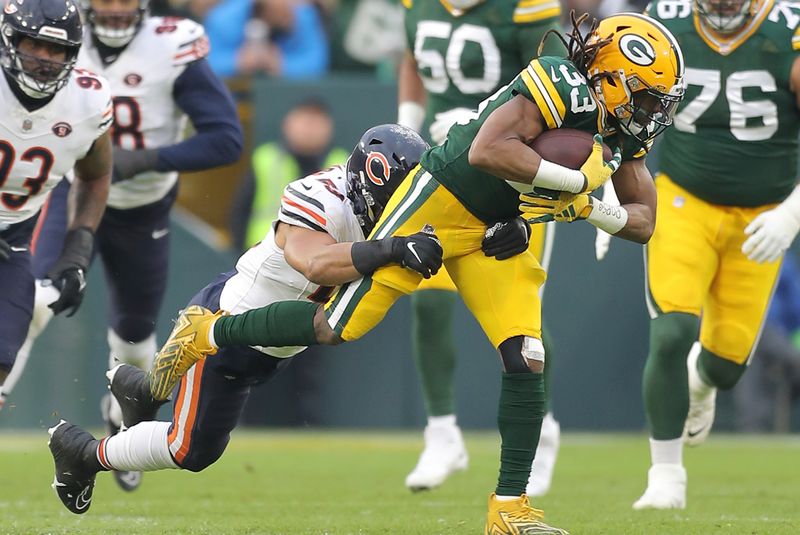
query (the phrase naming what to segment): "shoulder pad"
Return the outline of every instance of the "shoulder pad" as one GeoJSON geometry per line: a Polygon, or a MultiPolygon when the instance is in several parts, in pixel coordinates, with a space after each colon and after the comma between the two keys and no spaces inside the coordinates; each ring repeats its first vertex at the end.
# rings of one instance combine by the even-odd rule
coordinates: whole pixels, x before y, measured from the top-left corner
{"type": "Polygon", "coordinates": [[[518,0],[518,1],[513,13],[513,22],[521,24],[538,22],[549,19],[558,18],[561,14],[561,3],[557,0],[518,0]]]}
{"type": "Polygon", "coordinates": [[[150,17],[142,31],[150,32],[163,40],[163,45],[172,56],[172,66],[181,66],[203,58],[208,55],[210,48],[203,26],[191,20],[178,17],[150,17]]]}
{"type": "Polygon", "coordinates": [[[677,19],[683,19],[687,18],[691,19],[693,15],[693,0],[652,0],[645,9],[644,14],[663,23],[667,23],[672,20],[677,19]]]}
{"type": "Polygon", "coordinates": [[[565,100],[574,86],[586,85],[586,80],[567,59],[550,56],[532,60],[525,70],[521,73],[521,77],[543,116],[549,129],[557,128],[561,126],[567,111],[565,100]]]}
{"type": "Polygon", "coordinates": [[[348,208],[343,176],[342,166],[332,168],[290,183],[284,190],[281,200],[279,219],[286,223],[328,233],[337,239],[337,229],[342,227],[341,222],[344,212],[348,208]]]}
{"type": "Polygon", "coordinates": [[[791,35],[790,40],[791,49],[796,51],[800,49],[800,4],[795,2],[783,1],[779,1],[774,4],[767,18],[768,21],[777,25],[777,27],[791,35]]]}

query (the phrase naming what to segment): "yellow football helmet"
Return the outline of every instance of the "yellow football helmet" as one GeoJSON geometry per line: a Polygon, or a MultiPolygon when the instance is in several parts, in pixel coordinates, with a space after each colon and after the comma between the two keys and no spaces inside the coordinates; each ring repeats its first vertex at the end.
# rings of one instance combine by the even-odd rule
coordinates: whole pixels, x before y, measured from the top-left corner
{"type": "Polygon", "coordinates": [[[616,118],[623,132],[631,135],[643,143],[655,137],[671,125],[675,111],[684,94],[684,63],[680,47],[674,37],[661,23],[643,15],[631,13],[622,13],[602,20],[587,41],[588,45],[600,45],[595,56],[587,65],[588,77],[598,98],[611,116],[616,118]]]}

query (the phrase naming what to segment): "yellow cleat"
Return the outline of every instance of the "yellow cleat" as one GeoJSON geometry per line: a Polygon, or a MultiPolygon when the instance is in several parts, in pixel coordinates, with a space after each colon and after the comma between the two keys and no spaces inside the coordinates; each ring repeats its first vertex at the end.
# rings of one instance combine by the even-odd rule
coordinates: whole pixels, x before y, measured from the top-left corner
{"type": "Polygon", "coordinates": [[[567,531],[547,525],[542,521],[544,517],[543,511],[531,507],[527,496],[523,494],[520,498],[508,501],[498,501],[494,492],[489,497],[487,521],[484,535],[569,535],[567,531]]]}
{"type": "Polygon", "coordinates": [[[208,356],[216,353],[217,348],[211,345],[209,338],[209,332],[215,320],[222,315],[223,311],[214,313],[203,307],[196,305],[192,305],[182,311],[176,320],[176,324],[168,339],[156,356],[150,375],[150,388],[153,398],[157,400],[166,400],[181,377],[197,362],[208,356]]]}

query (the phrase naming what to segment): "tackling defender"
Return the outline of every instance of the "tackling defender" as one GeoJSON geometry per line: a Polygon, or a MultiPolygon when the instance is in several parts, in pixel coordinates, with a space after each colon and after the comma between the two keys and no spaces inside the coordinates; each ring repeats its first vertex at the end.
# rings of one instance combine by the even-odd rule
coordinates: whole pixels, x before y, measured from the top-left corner
{"type": "MultiPolygon", "coordinates": [[[[546,275],[529,249],[504,261],[485,256],[480,247],[488,226],[499,220],[513,226],[521,207],[536,222],[585,220],[622,238],[642,243],[648,242],[655,224],[655,189],[644,161],[650,141],[672,123],[672,115],[683,95],[683,58],[674,37],[659,23],[643,15],[623,14],[607,18],[584,35],[578,27],[585,18],[573,19],[573,31],[566,40],[569,58],[547,56],[532,61],[520,75],[481,104],[469,124],[452,126],[445,143],[426,152],[417,167],[391,198],[370,237],[371,241],[406,235],[430,224],[442,243],[444,263],[466,303],[499,353],[503,367],[498,423],[501,436],[500,471],[496,491],[490,495],[485,533],[495,535],[529,531],[560,534],[566,531],[546,525],[541,511],[531,508],[525,490],[544,414],[543,372],[545,355],[541,340],[541,323],[538,291],[546,275]],[[595,134],[593,151],[578,171],[545,160],[528,146],[543,131],[562,127],[579,129],[595,134]],[[589,194],[613,175],[623,206],[611,208],[589,194]],[[620,147],[610,162],[603,162],[600,131],[620,147]],[[522,196],[525,201],[520,207],[518,190],[529,191],[532,186],[562,192],[554,198],[534,192],[522,196]]],[[[184,312],[158,360],[168,366],[154,370],[151,382],[162,392],[195,363],[201,364],[220,347],[258,345],[282,346],[342,343],[359,338],[377,324],[400,296],[411,293],[421,283],[422,275],[389,264],[340,288],[325,307],[309,303],[281,302],[233,316],[220,316],[197,306],[184,312]]],[[[68,448],[61,465],[78,462],[73,441],[59,440],[60,447],[68,448]]],[[[376,246],[365,259],[373,266],[380,258],[376,246]]]]}
{"type": "Polygon", "coordinates": [[[648,309],[651,317],[650,348],[643,379],[645,408],[651,432],[650,447],[652,463],[645,492],[633,505],[634,509],[686,507],[686,473],[682,461],[682,446],[702,443],[708,435],[713,422],[716,390],[733,388],[746,369],[759,336],[778,275],[781,257],[800,229],[800,190],[797,179],[800,91],[800,11],[795,3],[755,0],[655,0],[648,12],[671,30],[687,55],[687,98],[675,117],[675,126],[664,138],[656,184],[658,195],[657,229],[646,250],[648,309]]]}
{"type": "MultiPolygon", "coordinates": [[[[428,145],[412,130],[396,125],[384,125],[367,130],[349,158],[346,167],[340,165],[289,184],[284,191],[278,218],[267,236],[239,259],[235,270],[221,275],[192,298],[187,313],[205,306],[220,314],[223,310],[238,313],[283,300],[295,300],[295,304],[325,303],[338,285],[355,280],[389,263],[429,279],[442,265],[442,250],[435,236],[424,230],[407,236],[365,241],[392,193],[416,165],[428,145]]],[[[109,373],[112,392],[122,405],[123,419],[129,429],[98,441],[78,427],[63,422],[53,429],[50,446],[56,462],[56,491],[66,507],[78,515],[89,509],[96,471],[104,470],[140,471],[176,468],[199,471],[214,463],[223,453],[253,385],[265,382],[286,363],[286,359],[302,351],[305,347],[241,347],[222,349],[214,360],[199,362],[183,379],[176,395],[172,422],[150,422],[178,379],[168,373],[180,347],[171,342],[162,349],[154,365],[153,379],[134,365],[120,364],[109,373]]],[[[525,244],[528,234],[523,230],[514,234],[499,232],[485,243],[486,250],[498,255],[525,244]]],[[[180,320],[173,336],[184,327],[180,320]]]]}
{"type": "Polygon", "coordinates": [[[102,216],[108,194],[111,171],[111,140],[107,131],[112,122],[111,95],[107,81],[86,71],[74,68],[81,47],[82,25],[76,5],[70,0],[12,0],[6,3],[0,17],[0,101],[0,280],[0,387],[4,383],[28,331],[34,305],[34,276],[32,272],[30,249],[36,245],[36,237],[31,241],[40,212],[51,190],[74,168],[74,183],[69,199],[70,213],[61,234],[66,234],[46,275],[61,295],[49,305],[54,315],[66,310],[71,316],[79,305],[85,288],[84,276],[92,252],[93,236],[102,216]]]}
{"type": "MultiPolygon", "coordinates": [[[[82,7],[90,31],[85,32],[77,65],[107,77],[112,91],[115,121],[110,134],[113,142],[113,174],[107,209],[95,237],[109,291],[109,370],[118,360],[148,369],[157,350],[155,328],[158,312],[166,290],[169,248],[169,215],[178,191],[178,172],[207,169],[235,162],[241,153],[242,137],[235,106],[226,88],[211,70],[205,58],[209,45],[201,26],[189,20],[148,16],[148,0],[84,0],[82,7]],[[183,142],[187,115],[196,133],[183,142]]],[[[34,256],[34,272],[38,280],[45,278],[64,239],[69,182],[57,186],[44,212],[42,230],[34,256]]],[[[22,372],[33,343],[52,317],[47,305],[58,297],[57,292],[39,283],[33,323],[3,395],[8,395],[22,372]]],[[[119,429],[120,410],[109,394],[102,400],[103,417],[111,433],[119,429]]],[[[138,474],[115,473],[117,481],[124,490],[134,490],[141,480],[138,474]]]]}
{"type": "MultiPolygon", "coordinates": [[[[542,38],[549,29],[558,29],[561,10],[558,0],[415,0],[403,0],[408,48],[400,68],[398,122],[420,132],[426,117],[430,125],[430,139],[437,145],[442,145],[452,124],[469,121],[477,104],[494,93],[534,58],[542,38]]],[[[414,470],[408,475],[404,484],[412,490],[430,489],[439,485],[454,471],[466,468],[468,457],[460,429],[456,422],[454,384],[456,357],[451,324],[457,288],[443,268],[436,276],[424,281],[411,296],[412,312],[413,353],[420,379],[428,419],[424,434],[425,447],[414,470]]],[[[526,493],[530,496],[541,496],[549,490],[559,442],[559,425],[548,411],[542,426],[542,433],[526,493]]],[[[556,225],[533,225],[531,232],[532,252],[547,271],[556,225]]],[[[547,384],[553,355],[548,336],[542,337],[549,358],[544,378],[547,384]]],[[[544,54],[559,52],[557,46],[546,46],[544,54]]]]}

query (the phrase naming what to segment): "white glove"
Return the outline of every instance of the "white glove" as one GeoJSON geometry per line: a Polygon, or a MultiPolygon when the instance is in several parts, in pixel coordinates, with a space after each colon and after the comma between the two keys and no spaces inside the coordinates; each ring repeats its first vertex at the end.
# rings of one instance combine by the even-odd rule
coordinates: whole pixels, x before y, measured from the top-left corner
{"type": "Polygon", "coordinates": [[[441,145],[446,140],[448,132],[455,123],[465,124],[475,116],[474,112],[467,108],[455,108],[444,112],[435,114],[434,120],[430,126],[430,130],[431,140],[437,145],[441,145]]]}
{"type": "Polygon", "coordinates": [[[741,250],[749,259],[758,263],[773,262],[781,257],[791,244],[800,229],[800,217],[783,203],[772,209],[759,214],[744,230],[745,234],[749,236],[742,246],[741,250]]]}
{"type": "MultiPolygon", "coordinates": [[[[609,249],[612,236],[608,233],[597,227],[596,232],[595,247],[596,259],[599,261],[603,260],[609,249]]],[[[610,205],[615,206],[619,206],[619,201],[612,182],[608,180],[603,187],[603,192],[602,201],[610,205]]]]}

